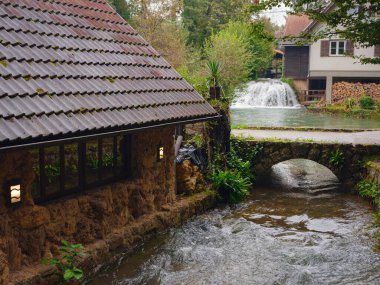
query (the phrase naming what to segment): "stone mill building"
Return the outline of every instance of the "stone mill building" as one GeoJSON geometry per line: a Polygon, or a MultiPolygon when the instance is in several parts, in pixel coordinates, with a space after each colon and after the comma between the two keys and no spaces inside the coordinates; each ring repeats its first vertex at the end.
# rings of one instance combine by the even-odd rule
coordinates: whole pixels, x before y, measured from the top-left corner
{"type": "Polygon", "coordinates": [[[42,257],[57,255],[59,240],[89,244],[106,239],[128,224],[175,201],[175,143],[176,131],[182,125],[216,118],[218,114],[156,51],[103,0],[7,0],[0,3],[0,218],[0,284],[8,284],[22,279],[22,275],[33,275],[42,257]]]}

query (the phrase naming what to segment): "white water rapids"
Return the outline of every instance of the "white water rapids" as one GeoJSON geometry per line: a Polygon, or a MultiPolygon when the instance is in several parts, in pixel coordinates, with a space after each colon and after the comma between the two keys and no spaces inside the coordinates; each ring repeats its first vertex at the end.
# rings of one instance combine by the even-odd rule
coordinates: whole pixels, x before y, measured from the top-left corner
{"type": "Polygon", "coordinates": [[[245,88],[237,93],[237,97],[232,104],[231,108],[241,108],[264,107],[270,107],[285,108],[290,107],[294,108],[297,107],[301,107],[294,92],[288,84],[275,79],[267,79],[263,80],[253,81],[249,82],[245,88]]]}

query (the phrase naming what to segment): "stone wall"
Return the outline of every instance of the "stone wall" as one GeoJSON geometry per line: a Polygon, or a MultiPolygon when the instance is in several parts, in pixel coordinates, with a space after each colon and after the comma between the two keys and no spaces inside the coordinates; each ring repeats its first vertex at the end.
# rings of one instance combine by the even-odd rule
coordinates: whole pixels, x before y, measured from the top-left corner
{"type": "Polygon", "coordinates": [[[261,149],[252,162],[253,166],[253,172],[259,180],[266,176],[273,165],[291,159],[300,158],[312,160],[325,166],[331,170],[347,188],[353,189],[354,185],[361,179],[365,170],[362,162],[365,157],[373,155],[380,155],[380,146],[376,145],[357,145],[326,143],[302,142],[278,142],[247,140],[238,140],[239,150],[244,158],[244,149],[258,147],[261,149]],[[343,162],[341,167],[334,167],[330,161],[333,153],[338,151],[343,153],[343,162]]]}
{"type": "MultiPolygon", "coordinates": [[[[0,184],[3,185],[4,181],[13,177],[22,177],[23,203],[21,207],[14,209],[7,209],[2,186],[0,198],[0,284],[8,284],[13,278],[17,272],[28,272],[28,269],[39,263],[42,257],[56,256],[59,252],[58,247],[60,240],[64,239],[70,242],[81,243],[88,245],[105,239],[119,230],[149,215],[169,207],[176,201],[175,190],[174,144],[174,128],[169,127],[132,134],[132,161],[134,161],[134,178],[104,186],[78,195],[49,202],[43,205],[36,205],[32,199],[31,190],[34,177],[30,154],[26,151],[0,153],[0,184]],[[156,147],[158,143],[165,147],[165,158],[159,163],[156,159],[156,147]]],[[[128,241],[122,242],[128,244],[128,241]]]]}

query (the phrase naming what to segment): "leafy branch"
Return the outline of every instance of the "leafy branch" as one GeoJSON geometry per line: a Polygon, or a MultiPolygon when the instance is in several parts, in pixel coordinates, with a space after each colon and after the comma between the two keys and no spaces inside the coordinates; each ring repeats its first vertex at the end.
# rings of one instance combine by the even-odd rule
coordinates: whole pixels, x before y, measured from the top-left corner
{"type": "Polygon", "coordinates": [[[64,281],[67,282],[74,279],[78,280],[82,278],[84,274],[82,270],[76,267],[74,264],[77,258],[81,256],[85,255],[84,250],[84,246],[81,244],[71,244],[63,239],[60,244],[62,244],[59,249],[63,256],[59,258],[45,258],[41,260],[42,264],[48,265],[56,267],[63,278],[64,281]]]}

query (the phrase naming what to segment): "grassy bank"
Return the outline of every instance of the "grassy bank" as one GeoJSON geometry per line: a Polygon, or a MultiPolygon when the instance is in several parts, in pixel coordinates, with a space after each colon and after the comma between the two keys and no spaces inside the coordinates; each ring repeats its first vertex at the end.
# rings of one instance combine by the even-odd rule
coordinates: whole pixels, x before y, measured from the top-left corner
{"type": "Polygon", "coordinates": [[[307,107],[308,110],[312,112],[319,113],[326,113],[336,115],[340,115],[355,118],[373,119],[378,120],[380,121],[380,110],[379,108],[371,110],[367,109],[361,109],[360,107],[356,106],[353,107],[348,109],[344,106],[340,105],[330,105],[322,107],[312,106],[307,107]]]}

